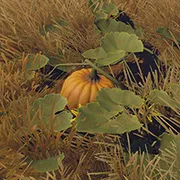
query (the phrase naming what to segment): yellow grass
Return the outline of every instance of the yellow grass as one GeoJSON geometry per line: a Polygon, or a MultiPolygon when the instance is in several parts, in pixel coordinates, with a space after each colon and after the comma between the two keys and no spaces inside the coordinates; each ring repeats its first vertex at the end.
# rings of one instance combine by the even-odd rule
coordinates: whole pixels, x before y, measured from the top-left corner
{"type": "MultiPolygon", "coordinates": [[[[34,80],[26,81],[22,65],[22,60],[30,53],[42,53],[52,57],[57,57],[57,63],[69,63],[82,62],[82,53],[87,50],[99,46],[99,41],[101,37],[97,32],[94,23],[95,17],[88,6],[88,0],[0,0],[0,107],[0,179],[23,180],[59,179],[66,180],[92,180],[96,179],[113,180],[135,180],[144,178],[148,180],[157,178],[152,176],[154,174],[162,173],[158,166],[158,156],[148,160],[147,166],[143,167],[143,160],[147,159],[143,153],[140,163],[138,163],[138,154],[131,155],[129,160],[122,161],[127,155],[122,150],[118,136],[113,135],[97,135],[92,138],[79,135],[73,128],[68,132],[60,132],[56,134],[44,128],[40,135],[31,123],[30,114],[30,107],[36,99],[52,92],[59,92],[56,87],[49,89],[45,88],[42,92],[36,92],[35,89],[41,82],[42,78],[36,74],[34,80]],[[30,166],[31,160],[46,158],[46,150],[52,156],[57,154],[60,149],[65,155],[65,159],[59,163],[59,171],[48,173],[36,173],[30,166]],[[43,34],[41,33],[44,27],[54,24],[54,30],[43,34]],[[62,26],[57,23],[58,20],[65,20],[69,26],[62,26]],[[64,57],[60,57],[60,50],[64,57]],[[33,143],[33,147],[29,140],[33,143]]],[[[140,26],[144,29],[145,39],[161,52],[159,58],[167,67],[167,75],[165,79],[161,73],[160,82],[155,81],[156,88],[163,90],[167,90],[170,83],[180,83],[179,65],[180,63],[180,53],[179,49],[172,46],[172,42],[162,37],[154,31],[160,26],[167,26],[173,34],[180,35],[180,5],[179,0],[173,0],[169,1],[165,0],[112,0],[119,8],[127,13],[135,23],[136,27],[140,26]]],[[[153,87],[150,78],[147,78],[143,84],[129,84],[125,79],[125,84],[133,91],[145,98],[153,87]]],[[[164,120],[170,115],[162,108],[155,110],[164,114],[164,120]]],[[[179,123],[180,112],[176,111],[177,115],[170,120],[179,123]]],[[[127,80],[128,72],[124,66],[120,70],[125,72],[127,80]]],[[[141,117],[141,113],[136,115],[144,122],[146,118],[145,116],[141,117]]],[[[165,123],[162,125],[168,130],[165,123]]],[[[161,174],[164,178],[165,174],[161,174]]]]}

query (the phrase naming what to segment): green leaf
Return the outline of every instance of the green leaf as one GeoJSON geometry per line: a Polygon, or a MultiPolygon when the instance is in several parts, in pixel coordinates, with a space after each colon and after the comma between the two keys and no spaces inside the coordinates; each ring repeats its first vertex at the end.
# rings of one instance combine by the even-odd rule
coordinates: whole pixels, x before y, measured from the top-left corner
{"type": "Polygon", "coordinates": [[[119,11],[117,7],[115,7],[117,6],[111,3],[104,3],[102,10],[102,11],[110,16],[110,15],[115,16],[119,13],[119,11]]]}
{"type": "Polygon", "coordinates": [[[116,113],[111,115],[116,115],[117,112],[119,113],[120,112],[122,113],[124,109],[120,104],[114,102],[109,95],[109,93],[106,93],[106,89],[101,89],[101,91],[99,91],[97,96],[96,99],[101,106],[102,107],[109,112],[113,112],[115,111],[116,113]]]}
{"type": "Polygon", "coordinates": [[[92,102],[94,103],[90,103],[85,107],[81,107],[79,110],[79,114],[77,118],[76,117],[77,125],[77,131],[83,132],[96,133],[113,133],[122,134],[122,133],[131,131],[139,128],[142,126],[138,120],[136,116],[124,113],[118,114],[114,112],[114,116],[112,115],[112,111],[111,113],[102,108],[97,102],[92,102]]]}
{"type": "Polygon", "coordinates": [[[26,80],[30,80],[34,78],[35,74],[35,71],[27,71],[25,74],[25,76],[26,80]]]}
{"type": "Polygon", "coordinates": [[[107,19],[108,18],[108,14],[106,14],[106,13],[102,11],[98,13],[93,14],[96,16],[96,20],[101,19],[107,19]]]}
{"type": "Polygon", "coordinates": [[[95,24],[99,30],[105,33],[116,32],[126,32],[130,34],[136,34],[138,37],[143,38],[143,30],[140,26],[138,29],[134,30],[131,26],[124,23],[120,21],[119,22],[113,19],[99,19],[95,21],[95,24]]]}
{"type": "Polygon", "coordinates": [[[65,111],[61,112],[62,113],[56,115],[55,117],[54,130],[56,132],[62,131],[67,129],[72,126],[71,124],[72,114],[68,111],[65,111]]]}
{"type": "MultiPolygon", "coordinates": [[[[170,171],[173,176],[180,177],[180,135],[176,135],[165,133],[160,137],[162,138],[161,143],[160,152],[161,150],[160,157],[161,157],[160,166],[161,170],[166,172],[169,171],[170,171]]],[[[169,177],[170,179],[170,176],[169,177]]]]}
{"type": "Polygon", "coordinates": [[[144,33],[142,28],[140,27],[135,30],[135,34],[140,38],[143,39],[144,37],[144,33]]]}
{"type": "MultiPolygon", "coordinates": [[[[170,143],[175,143],[179,149],[180,150],[180,135],[176,135],[165,133],[161,135],[161,143],[160,150],[162,151],[166,151],[166,149],[172,148],[172,144],[170,143]]],[[[180,153],[180,151],[178,152],[180,153]]]]}
{"type": "Polygon", "coordinates": [[[43,36],[47,35],[45,34],[52,31],[58,31],[58,28],[56,27],[57,25],[64,26],[68,26],[69,24],[66,20],[60,19],[62,20],[58,20],[52,23],[45,26],[42,26],[44,27],[40,30],[40,34],[43,36]]]}
{"type": "Polygon", "coordinates": [[[123,51],[128,52],[143,52],[143,44],[141,40],[138,40],[138,37],[134,34],[130,34],[126,32],[116,32],[114,33],[110,32],[112,33],[107,33],[101,40],[101,46],[104,50],[104,51],[108,53],[112,53],[114,54],[119,52],[123,50],[123,51]]]}
{"type": "Polygon", "coordinates": [[[116,88],[111,89],[107,88],[103,88],[98,94],[97,98],[97,102],[93,102],[86,105],[88,106],[84,106],[79,109],[79,114],[77,118],[76,117],[77,125],[77,130],[82,132],[97,133],[115,133],[122,134],[122,133],[131,131],[139,128],[142,126],[135,115],[133,115],[129,114],[124,111],[126,109],[122,106],[127,106],[131,108],[135,107],[139,107],[142,103],[142,102],[141,98],[130,92],[121,90],[116,88]]]}
{"type": "Polygon", "coordinates": [[[62,154],[60,154],[60,155],[48,158],[49,159],[39,160],[33,161],[31,165],[36,171],[41,172],[46,172],[58,170],[59,166],[58,168],[58,159],[60,158],[62,160],[64,159],[64,155],[62,154]]]}
{"type": "Polygon", "coordinates": [[[103,58],[107,56],[107,54],[103,49],[102,47],[99,47],[95,49],[91,49],[86,51],[82,54],[83,56],[83,57],[91,59],[96,59],[103,58]]]}
{"type": "Polygon", "coordinates": [[[180,108],[180,104],[174,101],[172,97],[167,94],[167,92],[160,90],[154,89],[156,90],[151,90],[151,91],[148,97],[149,99],[150,100],[155,103],[160,105],[165,106],[176,108],[180,108]]]}
{"type": "Polygon", "coordinates": [[[95,23],[99,30],[100,30],[105,33],[116,32],[126,32],[130,34],[134,34],[135,33],[133,28],[129,25],[127,25],[124,23],[120,21],[118,23],[116,20],[112,19],[100,19],[96,21],[95,22],[95,23]]]}
{"type": "Polygon", "coordinates": [[[60,131],[65,130],[70,127],[71,127],[71,123],[72,115],[71,113],[67,111],[63,111],[66,104],[67,104],[67,100],[59,94],[49,94],[41,98],[37,99],[34,103],[31,109],[31,116],[33,117],[36,112],[38,111],[38,112],[37,116],[33,122],[35,124],[40,124],[38,117],[42,117],[39,119],[42,119],[45,125],[49,128],[50,128],[51,124],[50,124],[52,117],[54,120],[54,125],[53,123],[54,131],[56,132],[60,131]],[[55,115],[58,111],[62,111],[60,113],[55,115]]]}
{"type": "MultiPolygon", "coordinates": [[[[143,102],[140,96],[136,95],[132,92],[128,90],[123,90],[116,88],[103,88],[98,94],[97,99],[101,106],[108,110],[107,107],[104,106],[107,104],[108,101],[108,108],[114,107],[115,109],[115,105],[118,106],[116,105],[126,106],[130,108],[140,108],[142,106],[143,102]]],[[[111,111],[112,111],[112,109],[108,109],[111,111]]]]}
{"type": "Polygon", "coordinates": [[[49,60],[46,56],[38,54],[34,55],[36,54],[32,54],[27,57],[26,68],[26,75],[25,73],[26,79],[32,79],[34,77],[35,73],[34,71],[39,69],[43,67],[47,64],[49,60]]]}
{"type": "Polygon", "coordinates": [[[111,3],[104,2],[97,0],[96,1],[88,0],[89,5],[92,11],[96,17],[96,19],[105,19],[112,15],[112,16],[116,16],[118,13],[119,12],[117,7],[115,7],[117,6],[111,3]]]}
{"type": "Polygon", "coordinates": [[[100,65],[104,66],[117,63],[128,54],[124,51],[119,51],[119,52],[114,54],[110,53],[107,53],[105,57],[103,58],[97,59],[96,62],[100,65]]]}
{"type": "Polygon", "coordinates": [[[180,98],[180,84],[172,83],[173,84],[169,84],[169,88],[175,98],[180,98]]]}
{"type": "Polygon", "coordinates": [[[100,65],[107,65],[112,64],[117,62],[126,55],[126,52],[124,51],[118,51],[120,52],[115,54],[107,53],[105,52],[102,47],[99,47],[95,49],[91,49],[87,51],[86,50],[83,54],[82,53],[83,57],[91,59],[96,59],[96,62],[100,65]]]}
{"type": "Polygon", "coordinates": [[[71,71],[76,70],[76,66],[65,66],[57,65],[57,67],[56,68],[62,71],[67,72],[73,72],[71,71]]]}
{"type": "Polygon", "coordinates": [[[47,63],[54,67],[57,67],[55,68],[65,72],[70,72],[76,68],[76,66],[63,66],[59,65],[62,63],[56,58],[50,57],[49,59],[49,63],[47,63]]]}
{"type": "Polygon", "coordinates": [[[172,39],[172,37],[167,27],[158,27],[156,30],[156,32],[165,37],[169,39],[172,39]]]}
{"type": "MultiPolygon", "coordinates": [[[[170,32],[169,33],[169,29],[166,27],[158,27],[156,30],[156,32],[165,37],[168,39],[173,40],[173,38],[170,32]]],[[[180,36],[174,35],[175,39],[179,42],[177,43],[180,43],[180,36]]]]}
{"type": "Polygon", "coordinates": [[[37,70],[43,67],[47,64],[49,60],[46,56],[38,54],[34,55],[35,54],[32,54],[28,56],[28,60],[26,64],[26,68],[27,72],[29,70],[37,70]]]}
{"type": "Polygon", "coordinates": [[[86,58],[92,59],[96,59],[96,62],[100,65],[108,65],[116,63],[126,56],[128,52],[143,52],[143,44],[141,40],[138,40],[138,37],[134,34],[129,34],[125,32],[118,32],[112,33],[113,32],[105,34],[105,35],[101,40],[101,47],[99,47],[95,49],[91,49],[83,53],[83,56],[86,58]]]}
{"type": "Polygon", "coordinates": [[[49,94],[47,95],[46,95],[42,98],[37,99],[34,103],[33,106],[33,108],[37,109],[41,106],[45,114],[43,115],[46,116],[46,117],[50,115],[50,112],[49,112],[54,105],[53,112],[54,115],[57,111],[59,111],[63,110],[65,106],[67,103],[67,102],[66,98],[63,97],[59,94],[49,94]]]}
{"type": "Polygon", "coordinates": [[[96,2],[95,4],[92,0],[88,0],[88,5],[91,9],[93,11],[93,13],[96,7],[96,2]]]}

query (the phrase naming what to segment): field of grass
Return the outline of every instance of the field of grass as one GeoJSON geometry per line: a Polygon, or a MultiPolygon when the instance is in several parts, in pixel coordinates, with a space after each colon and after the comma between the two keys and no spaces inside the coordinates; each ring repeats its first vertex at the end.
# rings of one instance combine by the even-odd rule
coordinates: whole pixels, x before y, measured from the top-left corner
{"type": "MultiPolygon", "coordinates": [[[[0,0],[0,179],[5,180],[93,180],[176,180],[180,177],[180,50],[180,5],[179,0],[103,0],[0,0]],[[67,106],[62,106],[63,100],[60,94],[64,80],[74,71],[91,66],[104,75],[110,78],[114,84],[114,88],[108,91],[100,91],[97,100],[99,104],[97,111],[102,108],[101,103],[106,105],[108,98],[117,92],[124,98],[123,112],[127,116],[121,122],[108,127],[91,128],[94,113],[90,112],[90,106],[80,107],[76,110],[79,114],[69,110],[67,106]],[[131,32],[141,27],[142,31],[137,32],[136,36],[145,48],[142,52],[137,51],[126,54],[121,62],[115,61],[111,64],[99,66],[93,58],[86,59],[83,53],[99,47],[106,33],[98,29],[97,18],[103,9],[105,3],[109,7],[113,4],[114,8],[120,12],[115,15],[110,11],[103,13],[105,21],[109,19],[124,23],[123,27],[128,24],[131,32]],[[59,118],[64,122],[57,129],[54,125],[58,117],[54,118],[54,108],[60,112],[59,118]],[[61,111],[71,113],[70,119],[77,118],[73,121],[62,117],[61,111]],[[53,104],[51,97],[59,98],[60,102],[53,104]],[[134,103],[133,107],[126,105],[126,101],[134,103]],[[83,114],[89,124],[83,124],[83,114]],[[105,92],[110,96],[103,99],[103,92],[105,92]],[[122,91],[127,92],[127,98],[123,96],[122,91]],[[36,106],[41,101],[41,108],[36,106]],[[140,106],[136,100],[142,102],[140,106]],[[119,128],[114,130],[118,124],[119,128]],[[58,105],[63,107],[58,109],[58,105]],[[43,98],[47,97],[46,102],[43,98]],[[131,97],[135,99],[131,101],[131,97]],[[123,91],[120,90],[123,86],[123,91]]],[[[120,116],[116,105],[122,101],[117,98],[117,103],[108,104],[109,114],[116,112],[113,117],[120,116]]],[[[127,31],[124,36],[130,37],[127,31]]],[[[97,113],[98,118],[106,118],[101,116],[97,113]]],[[[122,32],[118,32],[120,37],[122,32]]]]}

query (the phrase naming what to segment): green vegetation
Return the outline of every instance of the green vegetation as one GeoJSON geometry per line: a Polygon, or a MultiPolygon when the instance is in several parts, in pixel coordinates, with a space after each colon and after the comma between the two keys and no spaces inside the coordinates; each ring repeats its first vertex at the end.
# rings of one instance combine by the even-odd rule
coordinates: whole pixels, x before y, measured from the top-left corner
{"type": "Polygon", "coordinates": [[[148,179],[175,180],[180,176],[180,134],[180,70],[179,25],[180,17],[178,0],[168,2],[164,0],[158,2],[154,0],[147,1],[132,0],[134,1],[79,0],[54,1],[50,0],[39,1],[1,0],[0,17],[0,160],[0,179],[21,180],[57,179],[66,180],[87,180],[97,179],[110,180],[144,180],[148,179]],[[115,88],[103,88],[99,91],[95,101],[73,110],[69,110],[67,99],[61,96],[60,91],[65,78],[71,73],[76,70],[90,67],[114,83],[115,88]]]}

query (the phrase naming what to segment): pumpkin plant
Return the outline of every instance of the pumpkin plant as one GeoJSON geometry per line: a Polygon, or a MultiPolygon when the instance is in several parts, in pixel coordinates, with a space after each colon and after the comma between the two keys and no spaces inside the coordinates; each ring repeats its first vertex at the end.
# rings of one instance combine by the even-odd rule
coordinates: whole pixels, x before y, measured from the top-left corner
{"type": "Polygon", "coordinates": [[[60,94],[66,98],[67,98],[68,104],[69,109],[78,108],[79,104],[84,105],[85,105],[90,102],[95,101],[96,96],[98,91],[99,91],[103,88],[111,88],[114,86],[112,82],[104,76],[99,74],[98,74],[96,70],[92,68],[87,68],[89,69],[83,69],[73,72],[64,82],[60,94]]]}

